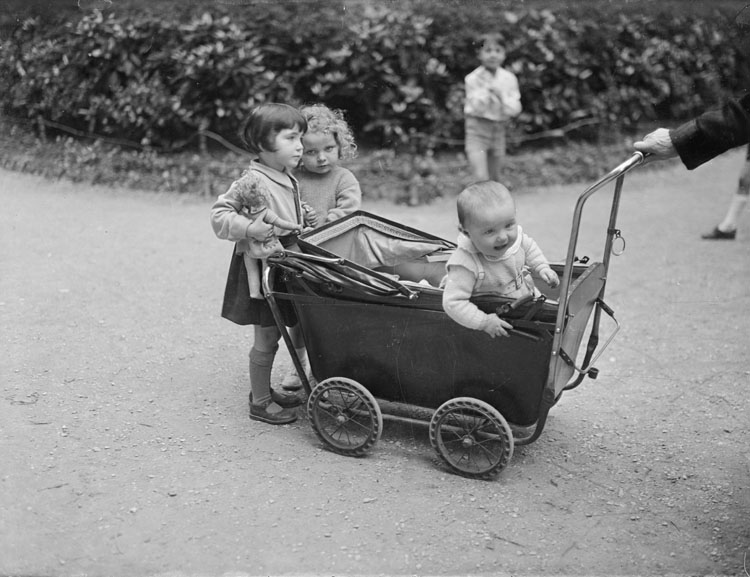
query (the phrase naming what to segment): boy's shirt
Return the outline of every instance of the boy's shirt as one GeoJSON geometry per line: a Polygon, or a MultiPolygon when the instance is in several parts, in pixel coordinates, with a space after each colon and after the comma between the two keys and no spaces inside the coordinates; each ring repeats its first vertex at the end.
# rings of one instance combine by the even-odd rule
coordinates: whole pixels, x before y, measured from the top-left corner
{"type": "Polygon", "coordinates": [[[466,95],[464,109],[464,115],[482,118],[493,121],[504,121],[519,114],[522,109],[520,92],[516,76],[511,72],[501,67],[496,70],[494,74],[484,67],[480,66],[465,77],[465,85],[466,95]]]}

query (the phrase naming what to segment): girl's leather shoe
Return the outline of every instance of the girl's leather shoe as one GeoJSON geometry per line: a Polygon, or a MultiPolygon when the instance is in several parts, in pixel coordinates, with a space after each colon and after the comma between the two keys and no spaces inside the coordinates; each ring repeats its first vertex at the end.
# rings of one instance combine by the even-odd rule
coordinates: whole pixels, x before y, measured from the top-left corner
{"type": "Polygon", "coordinates": [[[711,232],[703,234],[701,238],[709,240],[734,240],[736,236],[736,229],[728,232],[722,231],[716,226],[711,232]]]}
{"type": "Polygon", "coordinates": [[[289,408],[282,408],[280,411],[271,413],[266,409],[272,402],[271,400],[262,405],[250,403],[250,410],[249,419],[275,425],[293,423],[297,418],[297,414],[296,410],[289,408]]]}

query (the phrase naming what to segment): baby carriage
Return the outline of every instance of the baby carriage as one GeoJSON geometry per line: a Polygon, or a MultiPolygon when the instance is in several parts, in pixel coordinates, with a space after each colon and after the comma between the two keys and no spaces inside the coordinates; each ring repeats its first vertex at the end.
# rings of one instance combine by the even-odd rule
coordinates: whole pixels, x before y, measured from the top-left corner
{"type": "Polygon", "coordinates": [[[644,161],[641,153],[636,153],[581,194],[575,207],[566,260],[552,265],[562,281],[557,289],[549,289],[544,282],[537,282],[543,294],[514,301],[497,297],[473,297],[473,301],[485,312],[494,312],[514,325],[509,337],[492,339],[482,331],[466,329],[449,318],[443,310],[440,284],[453,243],[362,210],[299,237],[300,252],[288,251],[269,258],[263,280],[266,297],[308,395],[307,416],[317,436],[331,451],[350,456],[362,456],[377,443],[383,427],[383,406],[391,417],[418,420],[428,425],[431,445],[452,471],[469,478],[493,478],[509,463],[516,445],[530,444],[541,435],[548,413],[564,392],[577,387],[586,376],[597,378],[594,364],[620,328],[604,297],[610,257],[625,247],[616,223],[624,174],[644,161]],[[602,260],[575,257],[584,205],[588,198],[611,181],[615,182],[602,260]],[[282,319],[278,300],[290,300],[299,319],[316,385],[311,388],[282,319]],[[609,335],[600,346],[599,327],[603,312],[608,317],[609,335]],[[588,337],[585,352],[577,353],[586,333],[588,337]]]}

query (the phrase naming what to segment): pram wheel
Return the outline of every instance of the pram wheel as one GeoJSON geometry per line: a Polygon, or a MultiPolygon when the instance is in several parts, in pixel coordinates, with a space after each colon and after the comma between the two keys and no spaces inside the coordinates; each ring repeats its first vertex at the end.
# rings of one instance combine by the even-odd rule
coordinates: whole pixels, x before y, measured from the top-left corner
{"type": "Polygon", "coordinates": [[[340,377],[332,377],[321,382],[313,389],[307,404],[307,414],[317,436],[334,452],[348,456],[362,456],[380,439],[383,426],[382,414],[375,398],[365,387],[351,379],[340,377]]]}
{"type": "Polygon", "coordinates": [[[506,420],[494,407],[483,401],[469,397],[459,397],[450,400],[441,405],[434,414],[430,422],[429,428],[430,442],[440,456],[454,472],[466,477],[478,479],[492,479],[506,466],[513,454],[514,442],[511,430],[506,420]]]}

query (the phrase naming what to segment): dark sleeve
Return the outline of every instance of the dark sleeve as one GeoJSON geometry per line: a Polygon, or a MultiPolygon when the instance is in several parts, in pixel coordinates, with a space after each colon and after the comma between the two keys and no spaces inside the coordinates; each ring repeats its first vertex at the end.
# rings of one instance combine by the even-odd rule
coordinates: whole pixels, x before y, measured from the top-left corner
{"type": "Polygon", "coordinates": [[[750,92],[738,99],[729,101],[720,109],[709,111],[690,121],[670,131],[670,137],[681,159],[687,168],[691,170],[724,152],[732,148],[748,143],[750,139],[750,92]]]}

